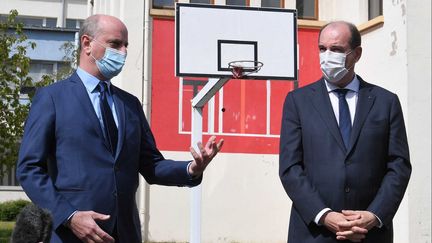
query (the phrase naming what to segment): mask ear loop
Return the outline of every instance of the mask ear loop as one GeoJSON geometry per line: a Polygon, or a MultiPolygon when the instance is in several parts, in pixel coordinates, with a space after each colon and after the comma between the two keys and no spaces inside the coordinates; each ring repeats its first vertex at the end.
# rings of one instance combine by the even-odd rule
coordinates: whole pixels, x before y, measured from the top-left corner
{"type": "MultiPolygon", "coordinates": [[[[352,53],[353,53],[354,50],[352,48],[351,51],[345,54],[345,62],[346,64],[346,59],[348,56],[349,55],[352,53]]],[[[355,65],[356,62],[357,64],[358,59],[350,66],[352,67],[346,68],[348,71],[354,67],[355,65]]]]}

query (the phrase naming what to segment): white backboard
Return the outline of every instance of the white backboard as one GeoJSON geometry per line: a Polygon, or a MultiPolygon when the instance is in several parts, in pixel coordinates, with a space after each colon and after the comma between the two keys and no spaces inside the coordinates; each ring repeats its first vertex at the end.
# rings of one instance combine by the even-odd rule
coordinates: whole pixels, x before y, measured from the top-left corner
{"type": "Polygon", "coordinates": [[[297,80],[297,33],[296,10],[272,8],[264,8],[218,5],[177,3],[175,19],[176,31],[175,72],[178,77],[208,77],[219,78],[233,76],[227,64],[232,61],[239,61],[244,60],[259,61],[264,64],[259,72],[251,74],[243,79],[264,79],[297,80]]]}

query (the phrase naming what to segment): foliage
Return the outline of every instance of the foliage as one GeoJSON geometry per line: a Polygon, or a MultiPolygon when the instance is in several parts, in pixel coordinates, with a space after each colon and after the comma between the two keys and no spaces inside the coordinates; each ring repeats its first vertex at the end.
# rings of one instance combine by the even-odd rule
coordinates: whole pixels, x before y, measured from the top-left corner
{"type": "Polygon", "coordinates": [[[35,43],[27,42],[27,38],[23,32],[23,24],[15,22],[15,19],[18,14],[17,10],[12,10],[6,21],[0,23],[0,60],[2,60],[0,63],[0,161],[3,166],[0,167],[0,177],[3,176],[4,170],[9,168],[15,164],[19,146],[19,141],[23,133],[23,124],[29,109],[29,104],[23,104],[20,100],[20,89],[24,86],[30,86],[32,81],[28,74],[30,66],[30,60],[26,55],[27,48],[35,49],[35,43]]]}
{"type": "Polygon", "coordinates": [[[60,47],[60,51],[64,51],[64,55],[63,59],[64,63],[68,64],[70,65],[63,66],[52,78],[55,80],[60,80],[64,79],[72,74],[76,68],[77,62],[78,64],[79,58],[78,51],[76,50],[75,45],[73,42],[69,41],[70,42],[66,42],[60,47]]]}
{"type": "MultiPolygon", "coordinates": [[[[73,72],[73,65],[66,65],[53,75],[44,75],[41,80],[34,80],[29,76],[30,64],[30,58],[26,56],[28,48],[34,49],[37,45],[33,42],[28,41],[23,29],[23,24],[17,21],[18,12],[12,9],[6,20],[0,20],[0,122],[0,179],[16,164],[20,141],[23,134],[23,129],[24,123],[29,111],[30,103],[36,89],[54,82],[56,80],[62,79],[68,76],[73,72]]],[[[61,48],[65,53],[64,62],[69,64],[77,62],[77,55],[73,43],[67,41],[61,48]]]]}
{"type": "Polygon", "coordinates": [[[4,222],[0,221],[0,243],[8,243],[10,242],[10,238],[12,234],[15,224],[15,222],[4,222]]]}
{"type": "Polygon", "coordinates": [[[0,203],[0,221],[15,221],[17,216],[23,208],[29,204],[30,204],[30,201],[20,199],[18,200],[13,200],[7,201],[0,203]]]}

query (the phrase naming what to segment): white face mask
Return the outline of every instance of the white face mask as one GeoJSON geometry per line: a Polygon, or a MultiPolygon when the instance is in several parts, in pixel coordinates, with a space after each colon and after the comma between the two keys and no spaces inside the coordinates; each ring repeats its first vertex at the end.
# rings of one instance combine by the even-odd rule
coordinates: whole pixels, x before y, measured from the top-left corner
{"type": "Polygon", "coordinates": [[[346,56],[349,55],[352,51],[348,53],[341,53],[333,52],[329,50],[320,53],[320,64],[322,72],[326,80],[330,82],[331,83],[336,83],[340,80],[348,73],[348,69],[345,68],[345,66],[346,56]]]}

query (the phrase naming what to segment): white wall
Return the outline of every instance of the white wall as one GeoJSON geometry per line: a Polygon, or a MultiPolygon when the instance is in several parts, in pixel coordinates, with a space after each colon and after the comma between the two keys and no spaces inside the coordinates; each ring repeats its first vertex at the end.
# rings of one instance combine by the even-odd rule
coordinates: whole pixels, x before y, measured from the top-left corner
{"type": "MultiPolygon", "coordinates": [[[[283,189],[278,176],[278,155],[234,154],[220,153],[207,169],[202,184],[202,242],[286,242],[288,227],[288,220],[291,203],[283,189]]],[[[167,241],[176,240],[182,242],[189,240],[190,200],[190,189],[156,186],[151,186],[150,192],[149,225],[149,241],[167,241]]],[[[187,160],[191,158],[190,153],[163,152],[164,156],[168,158],[187,160]]]]}
{"type": "Polygon", "coordinates": [[[409,198],[409,220],[407,223],[409,231],[409,242],[415,243],[418,242],[431,243],[431,132],[431,1],[427,0],[420,0],[418,1],[401,1],[406,5],[407,25],[407,66],[408,74],[407,78],[408,108],[407,114],[408,118],[408,131],[413,167],[413,171],[408,192],[409,198]]]}

